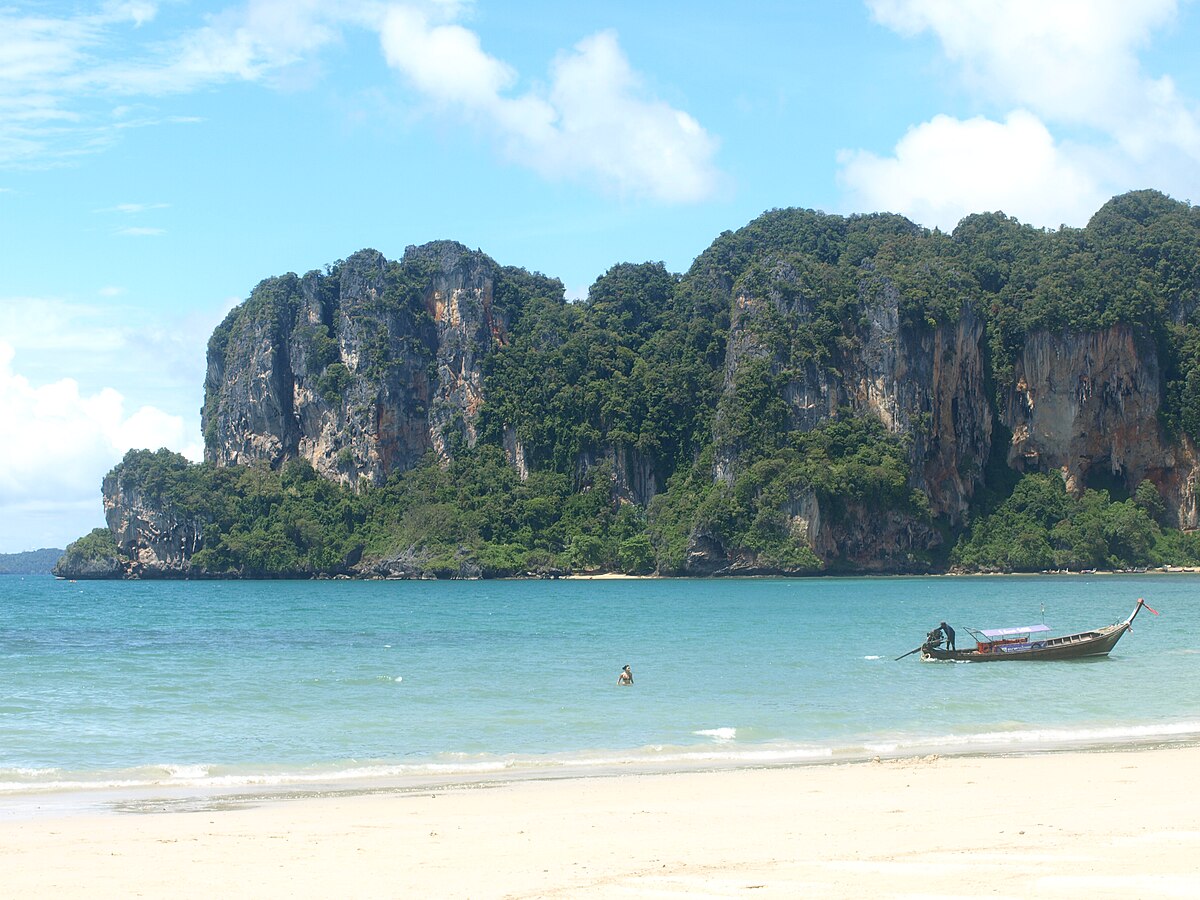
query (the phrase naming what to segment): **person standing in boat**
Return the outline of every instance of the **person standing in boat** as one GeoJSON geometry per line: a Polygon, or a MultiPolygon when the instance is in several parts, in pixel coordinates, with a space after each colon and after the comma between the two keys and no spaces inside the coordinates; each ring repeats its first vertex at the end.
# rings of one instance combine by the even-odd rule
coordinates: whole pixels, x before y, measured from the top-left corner
{"type": "Polygon", "coordinates": [[[951,651],[956,650],[955,641],[955,630],[944,621],[939,624],[939,629],[944,633],[946,641],[946,649],[951,651]]]}

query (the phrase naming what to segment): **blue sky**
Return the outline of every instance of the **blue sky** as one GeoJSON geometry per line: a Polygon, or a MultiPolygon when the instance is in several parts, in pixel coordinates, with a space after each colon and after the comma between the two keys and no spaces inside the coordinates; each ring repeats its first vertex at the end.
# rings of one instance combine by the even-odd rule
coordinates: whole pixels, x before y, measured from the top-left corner
{"type": "Polygon", "coordinates": [[[498,261],[559,276],[575,298],[615,262],[657,260],[680,272],[718,235],[773,207],[803,206],[839,213],[895,210],[929,227],[949,229],[967,212],[998,209],[1038,226],[1082,225],[1110,195],[1152,186],[1188,202],[1200,195],[1200,13],[1190,0],[845,0],[580,4],[355,0],[0,2],[0,512],[0,553],[63,544],[103,522],[99,480],[129,447],[167,446],[199,459],[204,346],[212,327],[265,276],[320,268],[367,246],[397,258],[407,245],[448,237],[483,250],[498,261]]]}

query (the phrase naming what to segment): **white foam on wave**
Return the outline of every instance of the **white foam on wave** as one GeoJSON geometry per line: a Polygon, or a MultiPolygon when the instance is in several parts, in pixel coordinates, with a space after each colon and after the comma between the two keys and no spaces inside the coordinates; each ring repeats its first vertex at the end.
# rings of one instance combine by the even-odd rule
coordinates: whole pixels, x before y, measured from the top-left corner
{"type": "Polygon", "coordinates": [[[698,736],[710,737],[717,741],[724,742],[731,741],[736,739],[737,729],[733,727],[719,727],[713,729],[697,730],[692,733],[698,736]]]}
{"type": "Polygon", "coordinates": [[[127,779],[99,779],[94,781],[88,780],[68,780],[32,783],[0,781],[0,796],[7,794],[46,793],[57,793],[90,790],[109,790],[145,787],[152,783],[141,780],[127,779]]]}
{"type": "Polygon", "coordinates": [[[210,774],[210,767],[203,765],[190,765],[162,764],[161,768],[168,779],[174,780],[193,781],[207,778],[210,774]]]}
{"type": "Polygon", "coordinates": [[[920,752],[965,753],[984,751],[1046,750],[1127,744],[1200,738],[1200,720],[1169,723],[1063,728],[1022,728],[864,742],[863,746],[868,752],[884,755],[901,755],[920,752]]]}
{"type": "Polygon", "coordinates": [[[852,761],[876,756],[899,757],[936,754],[1004,753],[1200,739],[1200,720],[1167,723],[1066,728],[1029,727],[958,734],[911,735],[901,734],[823,744],[771,743],[736,744],[737,729],[731,726],[697,730],[693,735],[711,740],[703,744],[677,746],[658,744],[624,750],[595,750],[545,754],[495,756],[453,753],[418,761],[345,761],[326,765],[272,769],[189,763],[165,763],[129,769],[67,772],[57,768],[0,768],[0,795],[66,793],[148,788],[237,790],[380,782],[390,784],[469,781],[474,779],[540,777],[550,774],[575,777],[613,769],[680,770],[698,766],[737,767],[769,765],[801,765],[833,760],[852,761]]]}
{"type": "Polygon", "coordinates": [[[863,657],[864,660],[874,661],[875,660],[880,660],[882,657],[878,655],[868,655],[863,657]]]}
{"type": "MultiPolygon", "coordinates": [[[[785,745],[748,748],[730,748],[657,745],[624,751],[592,751],[530,756],[481,757],[446,753],[441,759],[416,762],[353,762],[325,767],[268,771],[199,765],[158,765],[126,770],[110,770],[91,773],[42,770],[15,777],[15,770],[0,770],[0,795],[83,792],[149,788],[234,790],[380,782],[395,784],[410,780],[426,783],[431,779],[453,781],[542,775],[553,772],[581,776],[601,770],[636,768],[656,769],[709,765],[732,766],[802,763],[830,758],[834,753],[829,747],[785,745]]],[[[736,728],[710,729],[717,734],[735,734],[736,728]]],[[[717,745],[727,741],[713,737],[717,745]]]]}
{"type": "Polygon", "coordinates": [[[20,777],[40,778],[50,776],[59,773],[61,769],[54,767],[45,768],[27,767],[15,767],[3,771],[8,774],[20,777]]]}
{"type": "Polygon", "coordinates": [[[171,788],[228,789],[326,784],[423,776],[450,777],[479,777],[506,771],[515,765],[514,759],[497,759],[468,762],[436,762],[405,764],[365,764],[319,770],[247,771],[218,772],[215,766],[191,765],[152,766],[141,769],[86,773],[63,773],[58,770],[42,770],[28,777],[20,777],[15,770],[0,770],[0,794],[78,792],[163,787],[171,788]],[[9,780],[3,775],[18,776],[9,780]]]}

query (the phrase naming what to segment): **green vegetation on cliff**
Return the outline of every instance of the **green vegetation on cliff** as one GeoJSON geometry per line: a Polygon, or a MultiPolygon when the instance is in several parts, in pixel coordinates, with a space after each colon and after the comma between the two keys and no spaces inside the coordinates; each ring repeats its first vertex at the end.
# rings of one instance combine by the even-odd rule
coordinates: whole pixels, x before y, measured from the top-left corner
{"type": "Polygon", "coordinates": [[[1021,478],[1013,492],[992,515],[982,518],[969,535],[964,535],[952,553],[953,563],[966,570],[999,572],[1056,570],[1127,569],[1151,565],[1200,565],[1200,535],[1162,527],[1159,521],[1163,512],[1163,500],[1150,481],[1142,481],[1134,497],[1121,501],[1112,500],[1107,491],[1085,490],[1079,498],[1068,496],[1061,478],[1054,475],[1030,474],[1021,478]]]}
{"type": "Polygon", "coordinates": [[[127,561],[121,554],[113,535],[108,528],[95,528],[86,535],[69,544],[52,569],[53,574],[65,577],[104,578],[119,578],[124,572],[127,561]]]}
{"type": "Polygon", "coordinates": [[[1084,229],[1066,228],[1049,232],[1023,225],[999,213],[968,216],[953,232],[954,255],[963,272],[977,282],[979,301],[985,305],[995,381],[1003,384],[1027,335],[1037,331],[1087,333],[1125,322],[1146,330],[1158,349],[1167,390],[1162,414],[1167,424],[1200,439],[1200,208],[1175,201],[1158,192],[1147,190],[1120,195],[1102,206],[1084,229]]]}
{"type": "MultiPolygon", "coordinates": [[[[522,481],[498,449],[479,446],[442,469],[431,455],[424,463],[376,488],[358,493],[319,476],[305,460],[291,460],[278,471],[264,465],[219,467],[192,463],[172,451],[129,451],[118,468],[123,488],[136,488],[143,502],[174,520],[202,520],[204,546],[191,557],[192,576],[293,577],[376,571],[414,576],[501,576],[586,570],[648,574],[654,570],[654,553],[646,533],[646,518],[637,506],[617,502],[606,467],[592,469],[589,481],[578,490],[568,478],[543,472],[522,481]]],[[[107,529],[98,529],[68,548],[71,564],[80,562],[72,554],[116,556],[117,547],[107,529]]]]}

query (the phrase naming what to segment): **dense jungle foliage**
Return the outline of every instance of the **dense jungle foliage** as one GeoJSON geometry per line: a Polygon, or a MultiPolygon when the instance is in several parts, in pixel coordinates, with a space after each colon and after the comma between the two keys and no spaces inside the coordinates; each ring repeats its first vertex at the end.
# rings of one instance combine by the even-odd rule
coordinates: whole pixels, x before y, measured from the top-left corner
{"type": "Polygon", "coordinates": [[[1107,491],[1087,489],[1077,499],[1068,495],[1062,479],[1056,475],[1030,474],[1021,478],[1012,494],[990,515],[982,518],[971,532],[963,536],[951,555],[956,565],[968,571],[1027,572],[1054,570],[1122,570],[1161,565],[1197,565],[1200,561],[1200,535],[1162,527],[1163,500],[1152,484],[1143,480],[1132,498],[1115,502],[1107,491]]]}
{"type": "MultiPolygon", "coordinates": [[[[923,229],[896,215],[835,216],[802,209],[774,210],[716,240],[683,276],[655,263],[615,265],[592,286],[586,303],[569,303],[540,289],[504,297],[511,318],[510,341],[487,357],[477,445],[458,445],[448,466],[432,459],[357,493],[318,476],[306,462],[290,461],[280,468],[196,466],[169,452],[131,451],[120,466],[123,480],[162,500],[178,517],[203,521],[203,547],[191,560],[196,574],[254,576],[371,573],[375,561],[389,560],[415,575],[490,576],[574,571],[685,572],[689,548],[700,535],[759,570],[802,573],[832,570],[796,531],[796,498],[815,497],[824,517],[898,515],[940,531],[946,539],[927,567],[990,571],[1117,568],[1200,562],[1197,539],[1169,527],[1158,492],[1150,482],[1068,496],[1058,475],[1017,475],[993,458],[965,523],[934,522],[926,496],[913,488],[910,435],[897,434],[850,403],[812,419],[786,392],[797,377],[835,379],[863,349],[868,326],[863,297],[895,291],[901,324],[917,329],[955,321],[969,308],[984,323],[993,416],[1027,335],[1036,332],[1084,332],[1131,322],[1157,349],[1162,381],[1161,423],[1168,434],[1200,439],[1200,209],[1150,190],[1114,197],[1084,228],[1036,229],[997,212],[967,216],[951,234],[923,229]],[[613,460],[642,459],[655,495],[646,505],[614,477],[613,460]],[[522,481],[502,450],[505,428],[516,429],[530,475],[522,481]],[[734,314],[737,297],[764,300],[752,321],[734,314]]],[[[310,357],[332,370],[328,333],[313,333],[310,357]]],[[[272,280],[249,302],[269,304],[284,280],[272,280]]]]}

